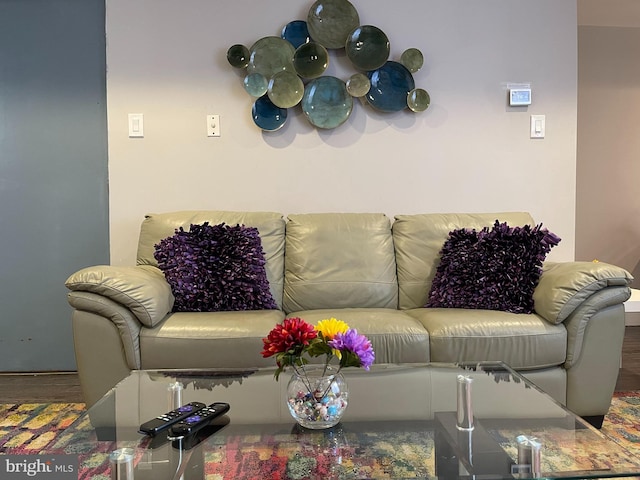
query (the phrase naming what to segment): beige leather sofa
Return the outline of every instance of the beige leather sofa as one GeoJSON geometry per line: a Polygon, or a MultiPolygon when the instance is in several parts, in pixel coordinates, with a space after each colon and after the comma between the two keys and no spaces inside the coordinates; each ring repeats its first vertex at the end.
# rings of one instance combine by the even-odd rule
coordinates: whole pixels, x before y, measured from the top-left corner
{"type": "Polygon", "coordinates": [[[66,282],[72,315],[76,360],[85,400],[90,406],[133,369],[145,369],[273,366],[273,359],[261,358],[262,338],[286,316],[298,316],[312,323],[328,317],[340,318],[372,340],[377,362],[454,362],[503,361],[522,373],[576,413],[597,422],[607,412],[617,378],[624,332],[624,302],[630,297],[631,274],[620,268],[603,263],[582,262],[546,263],[534,294],[535,314],[518,314],[486,310],[424,308],[439,259],[439,252],[450,231],[461,227],[480,228],[493,225],[496,219],[514,225],[535,224],[528,213],[448,214],[398,215],[393,220],[383,214],[290,214],[263,212],[189,211],[147,215],[141,225],[136,266],[92,266],[72,274],[66,282]],[[258,227],[265,254],[267,277],[279,310],[192,313],[171,313],[174,297],[153,256],[155,244],[174,233],[177,228],[205,222],[258,227]]]}

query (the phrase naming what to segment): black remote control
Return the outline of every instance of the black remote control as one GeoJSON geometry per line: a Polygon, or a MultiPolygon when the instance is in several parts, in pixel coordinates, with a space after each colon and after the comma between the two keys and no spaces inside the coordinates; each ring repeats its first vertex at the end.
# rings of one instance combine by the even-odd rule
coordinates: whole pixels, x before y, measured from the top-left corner
{"type": "Polygon", "coordinates": [[[171,411],[161,415],[151,420],[140,425],[139,432],[145,434],[153,436],[166,429],[172,425],[184,419],[205,408],[206,404],[199,402],[191,402],[171,411]]]}
{"type": "Polygon", "coordinates": [[[229,403],[216,402],[171,426],[169,432],[168,436],[177,438],[186,436],[194,433],[210,424],[213,419],[224,414],[229,411],[230,407],[229,403]]]}

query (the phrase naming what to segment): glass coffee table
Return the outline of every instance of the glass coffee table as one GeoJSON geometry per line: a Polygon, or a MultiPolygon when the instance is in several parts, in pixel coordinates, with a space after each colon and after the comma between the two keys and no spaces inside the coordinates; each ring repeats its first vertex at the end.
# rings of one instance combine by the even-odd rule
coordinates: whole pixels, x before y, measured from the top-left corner
{"type": "Polygon", "coordinates": [[[340,424],[326,430],[308,430],[298,426],[289,413],[286,401],[287,371],[275,382],[273,368],[244,371],[190,370],[133,371],[64,432],[55,452],[78,453],[81,467],[80,478],[109,478],[109,454],[121,448],[133,448],[134,479],[241,479],[488,478],[595,478],[640,476],[640,463],[633,455],[570,412],[513,370],[501,363],[482,363],[466,366],[443,364],[374,365],[369,372],[358,369],[343,370],[349,389],[348,408],[340,424]],[[164,432],[152,438],[138,433],[139,425],[178,406],[195,401],[205,403],[228,402],[231,410],[195,435],[181,440],[170,440],[164,432]],[[459,429],[462,418],[457,415],[459,377],[471,380],[470,401],[473,412],[473,430],[459,429]],[[533,453],[539,460],[539,468],[531,468],[522,456],[533,453]]]}

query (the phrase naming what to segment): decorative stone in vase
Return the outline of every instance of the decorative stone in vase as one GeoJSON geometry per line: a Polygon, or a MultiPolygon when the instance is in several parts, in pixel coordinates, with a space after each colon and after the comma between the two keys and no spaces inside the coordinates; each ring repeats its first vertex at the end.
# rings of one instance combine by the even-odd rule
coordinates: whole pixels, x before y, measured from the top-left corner
{"type": "Polygon", "coordinates": [[[331,367],[326,367],[322,365],[307,365],[303,368],[298,366],[294,371],[287,386],[287,405],[292,416],[301,426],[311,429],[324,429],[329,428],[339,423],[348,405],[348,386],[342,374],[331,367]]]}

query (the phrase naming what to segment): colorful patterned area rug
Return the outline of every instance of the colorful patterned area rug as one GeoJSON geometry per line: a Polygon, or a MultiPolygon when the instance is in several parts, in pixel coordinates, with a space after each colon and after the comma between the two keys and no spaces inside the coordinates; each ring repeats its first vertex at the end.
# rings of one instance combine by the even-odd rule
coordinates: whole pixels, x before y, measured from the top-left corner
{"type": "MultiPolygon", "coordinates": [[[[260,474],[264,478],[309,478],[310,470],[322,475],[316,478],[388,478],[398,476],[409,478],[423,477],[432,473],[433,452],[421,445],[426,442],[407,438],[401,444],[415,447],[402,452],[397,452],[398,438],[359,438],[354,443],[361,449],[366,443],[367,455],[371,461],[368,465],[359,464],[357,474],[353,464],[349,468],[352,476],[342,474],[349,461],[351,454],[361,457],[357,452],[342,451],[344,464],[337,471],[332,464],[323,465],[323,458],[329,458],[335,454],[336,445],[307,443],[305,448],[288,434],[266,442],[264,437],[247,436],[230,440],[223,446],[209,440],[211,448],[204,453],[204,477],[208,480],[250,478],[244,474],[260,474]],[[398,455],[411,459],[421,458],[424,469],[396,462],[398,455]],[[265,458],[274,470],[264,472],[265,458]]],[[[76,425],[72,433],[64,432],[84,411],[84,403],[54,403],[50,404],[0,404],[0,454],[36,454],[44,450],[78,455],[80,464],[79,479],[105,480],[110,478],[108,455],[115,446],[107,443],[101,444],[101,451],[84,452],[84,448],[91,443],[91,431],[89,427],[82,429],[76,425]]],[[[640,391],[616,393],[601,432],[616,441],[634,456],[640,457],[640,391]]]]}
{"type": "Polygon", "coordinates": [[[87,444],[92,434],[90,428],[77,430],[72,434],[65,433],[70,426],[85,412],[85,403],[52,403],[46,404],[39,403],[35,404],[0,404],[0,454],[30,455],[40,453],[45,450],[50,453],[77,454],[79,463],[78,480],[110,480],[110,465],[108,455],[115,447],[108,445],[101,445],[101,451],[88,453],[82,451],[82,446],[87,444]]]}

